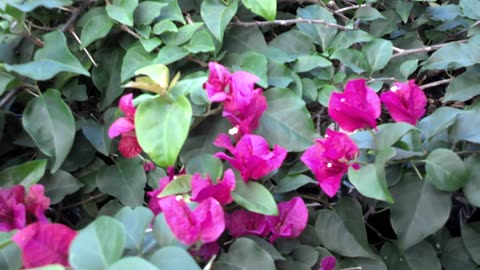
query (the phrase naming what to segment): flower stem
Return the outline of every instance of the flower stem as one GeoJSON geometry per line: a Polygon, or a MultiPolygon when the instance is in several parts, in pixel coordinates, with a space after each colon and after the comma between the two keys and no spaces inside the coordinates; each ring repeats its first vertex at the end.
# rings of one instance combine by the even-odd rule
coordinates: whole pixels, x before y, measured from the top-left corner
{"type": "Polygon", "coordinates": [[[412,166],[418,177],[422,180],[423,180],[423,177],[420,172],[416,166],[414,162],[411,162],[412,166]]]}

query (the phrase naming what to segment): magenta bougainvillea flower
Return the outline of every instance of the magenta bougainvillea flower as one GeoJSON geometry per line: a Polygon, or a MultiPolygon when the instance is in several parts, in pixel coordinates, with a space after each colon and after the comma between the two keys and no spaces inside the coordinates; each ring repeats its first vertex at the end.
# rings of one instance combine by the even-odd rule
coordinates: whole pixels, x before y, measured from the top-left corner
{"type": "Polygon", "coordinates": [[[278,169],[281,165],[287,154],[287,151],[283,148],[275,144],[273,151],[270,151],[268,143],[262,136],[249,134],[245,135],[239,140],[235,147],[231,144],[230,138],[225,134],[220,134],[214,142],[214,145],[227,149],[234,156],[232,157],[222,152],[216,153],[215,156],[228,161],[232,167],[240,171],[242,179],[246,182],[250,179],[257,180],[265,176],[274,170],[278,169]]]}
{"type": "Polygon", "coordinates": [[[110,138],[121,136],[121,138],[118,147],[119,152],[126,158],[130,158],[135,157],[142,152],[141,148],[136,137],[135,131],[134,118],[135,112],[136,110],[133,104],[133,94],[128,94],[121,97],[119,104],[120,109],[126,116],[118,119],[112,124],[108,131],[108,134],[110,138]]]}
{"type": "Polygon", "coordinates": [[[270,231],[267,225],[266,216],[261,214],[256,213],[244,210],[236,210],[227,216],[228,229],[230,233],[233,237],[240,237],[246,235],[257,235],[262,237],[266,237],[270,231]]]}
{"type": "Polygon", "coordinates": [[[266,99],[263,95],[261,89],[257,89],[254,94],[250,102],[239,110],[229,110],[224,107],[223,116],[228,119],[233,126],[238,128],[238,138],[246,134],[250,134],[256,129],[257,129],[260,123],[260,118],[267,108],[267,103],[266,99]]]}
{"type": "Polygon", "coordinates": [[[208,63],[210,73],[208,79],[208,81],[204,84],[204,88],[207,92],[208,99],[212,102],[222,102],[227,99],[228,93],[225,91],[231,80],[231,75],[229,71],[222,65],[215,62],[210,62],[208,63]]]}
{"type": "Polygon", "coordinates": [[[325,256],[321,261],[321,266],[319,270],[334,270],[336,266],[336,258],[333,256],[325,256]]]}
{"type": "Polygon", "coordinates": [[[149,172],[155,170],[155,164],[153,162],[147,161],[149,162],[145,162],[143,165],[145,172],[149,172]]]}
{"type": "Polygon", "coordinates": [[[149,192],[147,192],[147,196],[151,197],[150,198],[148,206],[155,216],[162,212],[159,202],[161,200],[165,198],[158,198],[158,196],[163,190],[176,176],[181,175],[185,174],[185,169],[181,170],[177,175],[175,175],[175,171],[174,167],[168,167],[167,170],[167,176],[163,177],[159,179],[159,185],[158,183],[159,188],[149,192]]]}
{"type": "Polygon", "coordinates": [[[48,208],[50,204],[50,199],[44,195],[44,187],[39,184],[31,186],[27,195],[25,195],[25,188],[20,185],[16,185],[10,188],[0,188],[0,231],[6,232],[15,229],[22,229],[28,224],[37,221],[46,222],[48,221],[45,215],[45,212],[48,208]]]}
{"type": "Polygon", "coordinates": [[[208,198],[199,203],[196,208],[192,211],[183,199],[178,199],[174,196],[168,196],[159,201],[160,206],[164,213],[167,223],[172,231],[179,241],[187,245],[191,245],[199,241],[203,243],[208,243],[216,241],[223,232],[225,228],[225,222],[223,209],[219,202],[212,198],[208,198]]]}
{"type": "Polygon", "coordinates": [[[308,217],[308,211],[306,206],[303,200],[299,197],[296,197],[286,202],[282,202],[278,204],[279,216],[267,216],[266,219],[271,232],[270,241],[273,242],[278,238],[295,238],[299,236],[303,231],[307,225],[308,217]]]}
{"type": "Polygon", "coordinates": [[[69,246],[77,233],[65,225],[59,224],[36,222],[18,231],[11,239],[21,248],[24,267],[29,268],[38,267],[51,264],[60,264],[69,268],[68,257],[69,246]]]}
{"type": "Polygon", "coordinates": [[[376,120],[381,114],[381,109],[380,100],[377,94],[371,88],[367,87],[365,79],[357,79],[348,81],[343,93],[333,92],[329,101],[328,113],[331,118],[336,121],[343,130],[350,132],[363,128],[376,128],[377,125],[376,120]]]}
{"type": "MultiPolygon", "coordinates": [[[[328,129],[325,136],[325,139],[318,139],[315,144],[308,148],[301,157],[302,162],[313,171],[314,175],[323,191],[330,197],[333,197],[340,188],[341,180],[342,176],[347,172],[350,165],[349,162],[357,157],[359,152],[358,148],[356,145],[346,134],[328,129]]],[[[358,168],[357,165],[351,165],[355,168],[358,168]]]]}
{"type": "Polygon", "coordinates": [[[406,122],[415,125],[418,119],[419,119],[424,115],[426,111],[425,107],[427,102],[427,98],[421,88],[417,85],[416,85],[414,80],[411,80],[406,83],[395,83],[390,90],[381,94],[380,98],[387,108],[394,121],[399,122],[406,122]]]}
{"type": "Polygon", "coordinates": [[[191,182],[192,189],[192,193],[191,200],[193,201],[200,202],[210,197],[216,199],[220,204],[224,205],[229,203],[233,201],[231,193],[235,188],[235,176],[232,170],[228,168],[224,174],[223,179],[218,179],[214,185],[213,181],[207,174],[207,178],[202,178],[199,173],[193,175],[191,182]]]}
{"type": "Polygon", "coordinates": [[[196,257],[200,257],[204,260],[209,260],[212,256],[216,255],[220,252],[221,248],[219,244],[216,242],[209,242],[211,243],[206,243],[202,245],[199,249],[191,250],[190,251],[191,255],[196,257]]]}

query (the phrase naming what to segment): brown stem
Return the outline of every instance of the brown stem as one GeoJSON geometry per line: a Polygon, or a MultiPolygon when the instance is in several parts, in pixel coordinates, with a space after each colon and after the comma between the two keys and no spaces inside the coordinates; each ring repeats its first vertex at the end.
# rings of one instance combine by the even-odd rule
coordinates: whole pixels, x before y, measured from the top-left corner
{"type": "Polygon", "coordinates": [[[318,20],[298,18],[296,19],[281,20],[267,21],[259,21],[249,22],[235,21],[230,23],[230,25],[242,26],[245,27],[264,26],[279,25],[284,26],[296,24],[301,23],[315,24],[319,24],[324,26],[328,28],[334,28],[347,31],[354,29],[345,26],[332,23],[329,23],[324,20],[318,20]]]}
{"type": "Polygon", "coordinates": [[[464,43],[468,41],[468,39],[464,39],[466,40],[462,40],[451,42],[443,43],[430,46],[422,47],[424,48],[406,49],[402,49],[394,47],[394,51],[399,52],[395,54],[390,58],[392,59],[403,56],[422,52],[428,52],[436,50],[453,43],[464,43]]]}
{"type": "Polygon", "coordinates": [[[435,87],[440,85],[447,84],[451,82],[453,78],[448,78],[450,79],[446,79],[437,81],[422,85],[423,86],[420,86],[421,89],[425,89],[435,87]]]}
{"type": "Polygon", "coordinates": [[[80,6],[75,9],[74,9],[66,23],[59,29],[63,32],[64,32],[68,31],[73,25],[76,21],[80,15],[80,14],[90,3],[90,1],[88,0],[84,0],[80,5],[80,6]]]}

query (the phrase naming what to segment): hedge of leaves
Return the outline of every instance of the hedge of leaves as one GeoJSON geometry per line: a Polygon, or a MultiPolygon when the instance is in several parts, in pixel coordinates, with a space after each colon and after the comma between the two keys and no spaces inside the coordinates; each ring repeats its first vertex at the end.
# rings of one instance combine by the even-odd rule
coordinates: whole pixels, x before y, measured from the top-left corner
{"type": "Polygon", "coordinates": [[[476,211],[480,204],[480,61],[480,2],[476,0],[366,0],[298,0],[0,0],[0,269],[86,270],[161,269],[370,269],[479,269],[480,218],[476,211]]]}

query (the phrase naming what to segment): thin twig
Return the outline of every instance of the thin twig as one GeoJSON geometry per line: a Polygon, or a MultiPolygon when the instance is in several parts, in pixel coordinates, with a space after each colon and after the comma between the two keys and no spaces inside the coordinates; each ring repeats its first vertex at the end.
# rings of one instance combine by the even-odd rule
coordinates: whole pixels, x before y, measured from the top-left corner
{"type": "Polygon", "coordinates": [[[75,207],[86,203],[90,201],[95,200],[109,194],[104,193],[100,193],[100,194],[95,195],[88,198],[79,202],[70,205],[64,206],[63,205],[62,209],[67,209],[75,207]]]}
{"type": "Polygon", "coordinates": [[[63,32],[64,32],[68,31],[74,24],[80,15],[80,14],[90,3],[90,1],[86,0],[80,4],[80,6],[75,9],[74,9],[66,23],[59,29],[63,32]]]}
{"type": "Polygon", "coordinates": [[[187,56],[186,59],[199,65],[204,68],[208,67],[208,63],[205,62],[198,59],[194,58],[190,56],[187,56]]]}
{"type": "Polygon", "coordinates": [[[421,89],[425,89],[435,87],[441,85],[450,83],[453,79],[454,78],[448,78],[450,79],[446,79],[437,81],[420,86],[421,89]]]}
{"type": "MultiPolygon", "coordinates": [[[[86,48],[81,49],[83,50],[89,59],[93,64],[96,67],[98,67],[98,65],[86,48]]],[[[77,35],[72,27],[70,30],[70,32],[74,37],[76,41],[80,44],[80,47],[82,44],[80,39],[77,35]]]]}
{"type": "Polygon", "coordinates": [[[361,8],[359,7],[363,7],[366,5],[364,4],[360,5],[356,5],[350,6],[336,10],[336,12],[342,13],[343,12],[351,10],[361,8]]]}
{"type": "Polygon", "coordinates": [[[2,108],[12,100],[21,90],[21,88],[19,87],[12,89],[8,91],[6,95],[0,100],[0,109],[2,108]]]}
{"type": "Polygon", "coordinates": [[[422,52],[428,52],[432,51],[437,50],[445,46],[456,43],[464,43],[468,41],[468,39],[463,39],[465,40],[461,40],[452,42],[443,43],[425,47],[412,49],[403,49],[395,47],[392,49],[397,52],[397,53],[392,56],[391,59],[392,59],[403,56],[422,52]]]}
{"type": "Polygon", "coordinates": [[[134,32],[127,26],[122,24],[121,27],[121,29],[137,39],[141,39],[141,38],[138,34],[134,32]]]}
{"type": "Polygon", "coordinates": [[[324,26],[328,28],[334,28],[347,31],[353,30],[352,28],[341,25],[336,24],[327,22],[324,20],[318,20],[298,18],[296,19],[281,20],[267,21],[259,21],[249,22],[235,21],[230,23],[230,25],[243,26],[243,27],[264,26],[278,25],[285,26],[301,23],[314,24],[319,24],[324,26]]]}

